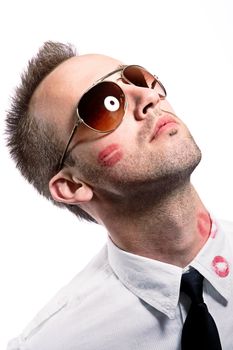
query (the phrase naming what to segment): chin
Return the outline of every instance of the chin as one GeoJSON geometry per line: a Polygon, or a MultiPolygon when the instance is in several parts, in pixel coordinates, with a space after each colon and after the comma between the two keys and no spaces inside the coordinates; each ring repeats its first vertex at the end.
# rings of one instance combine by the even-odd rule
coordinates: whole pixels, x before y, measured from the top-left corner
{"type": "Polygon", "coordinates": [[[200,162],[202,158],[202,154],[201,151],[193,139],[192,140],[192,144],[188,146],[189,145],[185,145],[183,152],[178,152],[180,153],[175,156],[174,154],[173,169],[178,171],[180,173],[184,172],[182,173],[186,174],[186,177],[190,177],[193,172],[200,162]]]}

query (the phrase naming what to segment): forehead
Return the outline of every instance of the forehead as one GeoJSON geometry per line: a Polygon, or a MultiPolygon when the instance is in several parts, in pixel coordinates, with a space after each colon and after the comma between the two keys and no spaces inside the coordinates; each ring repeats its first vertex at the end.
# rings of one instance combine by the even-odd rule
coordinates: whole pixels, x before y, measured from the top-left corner
{"type": "Polygon", "coordinates": [[[116,69],[121,63],[119,60],[107,56],[95,54],[90,54],[71,58],[63,63],[55,69],[50,78],[55,80],[61,83],[65,84],[67,83],[72,86],[72,84],[83,86],[87,85],[86,88],[87,88],[97,80],[103,76],[116,69]]]}
{"type": "Polygon", "coordinates": [[[90,54],[70,58],[61,64],[44,79],[35,92],[32,101],[31,105],[39,119],[44,118],[48,119],[52,122],[59,122],[63,130],[69,129],[70,124],[73,123],[73,116],[78,102],[83,93],[98,79],[117,68],[121,62],[111,57],[97,54],[90,54]]]}

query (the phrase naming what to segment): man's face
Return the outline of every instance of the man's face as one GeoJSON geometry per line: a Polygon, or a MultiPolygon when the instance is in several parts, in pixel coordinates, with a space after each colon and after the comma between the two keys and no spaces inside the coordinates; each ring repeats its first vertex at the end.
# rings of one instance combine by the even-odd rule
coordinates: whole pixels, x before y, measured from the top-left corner
{"type": "MultiPolygon", "coordinates": [[[[178,174],[191,173],[200,160],[200,152],[188,130],[179,118],[175,116],[172,108],[166,99],[161,99],[156,91],[149,88],[140,87],[123,82],[119,72],[106,79],[117,82],[126,96],[127,104],[125,115],[119,127],[109,134],[102,134],[94,131],[81,124],[78,128],[69,149],[72,149],[72,156],[77,159],[76,175],[79,179],[89,184],[97,191],[108,191],[119,195],[123,190],[132,191],[142,189],[157,183],[164,184],[164,180],[171,181],[178,174]]],[[[68,60],[62,64],[49,75],[43,83],[43,93],[39,94],[40,108],[47,113],[47,117],[60,126],[61,136],[66,144],[70,132],[75,122],[75,112],[77,104],[84,92],[101,77],[116,69],[121,62],[106,56],[98,55],[85,55],[68,60]]]]}

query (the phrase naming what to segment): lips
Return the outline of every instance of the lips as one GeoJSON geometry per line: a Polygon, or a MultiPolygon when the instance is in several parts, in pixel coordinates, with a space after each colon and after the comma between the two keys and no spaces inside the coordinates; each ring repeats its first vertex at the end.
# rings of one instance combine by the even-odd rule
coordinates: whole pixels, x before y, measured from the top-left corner
{"type": "Polygon", "coordinates": [[[164,131],[169,128],[173,126],[176,126],[177,124],[176,120],[170,116],[167,115],[162,117],[157,121],[154,131],[152,135],[151,141],[157,137],[162,131],[164,131]]]}

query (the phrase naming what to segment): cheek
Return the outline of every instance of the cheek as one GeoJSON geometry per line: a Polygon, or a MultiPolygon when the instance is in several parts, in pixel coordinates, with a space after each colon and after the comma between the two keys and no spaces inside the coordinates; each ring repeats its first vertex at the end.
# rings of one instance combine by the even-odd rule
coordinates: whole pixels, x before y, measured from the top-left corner
{"type": "Polygon", "coordinates": [[[176,114],[170,103],[169,103],[167,99],[163,100],[162,100],[160,104],[160,108],[163,110],[165,110],[172,113],[176,115],[176,114]]]}
{"type": "Polygon", "coordinates": [[[115,144],[111,144],[104,148],[98,153],[97,158],[98,163],[102,166],[109,167],[111,167],[118,163],[123,157],[123,152],[122,148],[119,144],[113,143],[115,144]]]}

